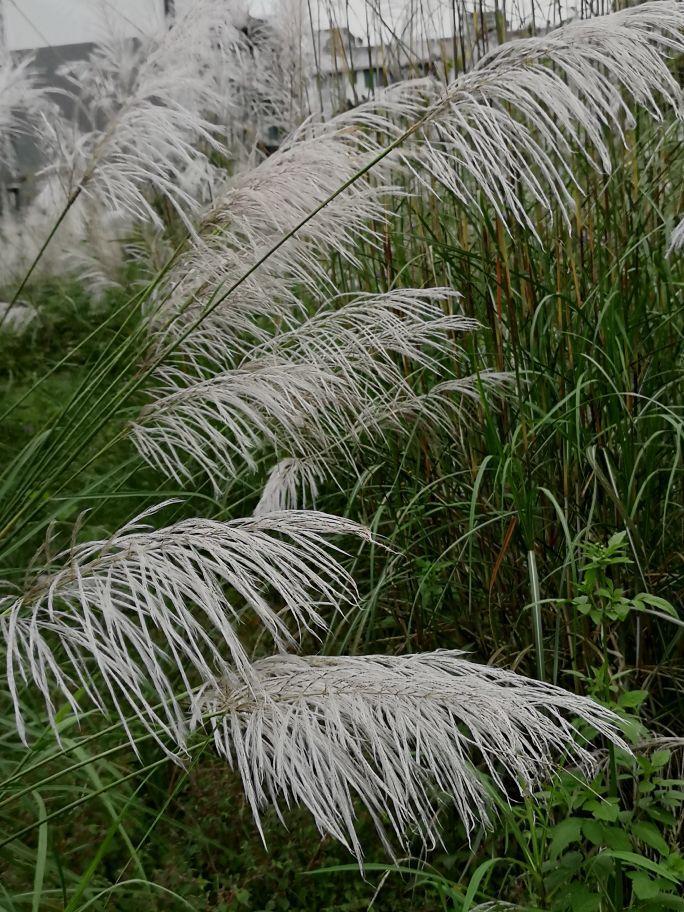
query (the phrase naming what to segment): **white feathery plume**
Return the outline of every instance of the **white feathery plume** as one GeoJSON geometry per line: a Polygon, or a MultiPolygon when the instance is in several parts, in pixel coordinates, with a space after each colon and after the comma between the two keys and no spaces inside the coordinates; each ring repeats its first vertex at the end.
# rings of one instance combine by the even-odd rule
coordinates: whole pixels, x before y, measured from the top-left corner
{"type": "Polygon", "coordinates": [[[309,93],[313,80],[313,50],[309,26],[302,20],[308,16],[303,0],[278,0],[267,21],[247,18],[239,37],[224,48],[213,67],[223,96],[230,100],[230,114],[218,119],[230,134],[228,144],[234,155],[242,153],[250,160],[256,159],[301,123],[309,113],[309,93]]]}
{"type": "MultiPolygon", "coordinates": [[[[355,174],[366,161],[354,143],[335,134],[286,144],[256,168],[240,175],[228,185],[202,225],[219,235],[221,245],[257,253],[293,228],[308,214],[355,174]]],[[[320,272],[316,253],[334,251],[353,264],[357,263],[352,252],[359,237],[372,240],[378,233],[368,224],[374,220],[385,221],[385,208],[378,200],[378,194],[389,195],[391,187],[370,188],[366,183],[362,188],[351,187],[347,193],[324,209],[298,232],[296,242],[286,244],[287,250],[273,254],[280,263],[279,274],[306,282],[312,266],[320,272]]]]}
{"type": "Polygon", "coordinates": [[[131,218],[161,225],[161,220],[150,199],[150,191],[165,197],[191,228],[187,213],[198,211],[197,199],[182,186],[185,169],[204,158],[199,146],[220,149],[215,127],[206,115],[226,100],[219,99],[207,70],[206,55],[216,37],[232,29],[232,8],[219,0],[200,0],[172,25],[155,36],[142,38],[138,44],[115,37],[99,45],[88,60],[63,66],[61,73],[72,81],[75,108],[89,117],[92,127],[83,134],[76,123],[53,117],[44,124],[44,141],[54,156],[50,171],[59,175],[67,198],[82,190],[112,212],[126,212],[131,218]]]}
{"type": "Polygon", "coordinates": [[[671,233],[668,248],[668,254],[672,254],[673,252],[677,252],[684,248],[684,216],[674,228],[671,233]]]}
{"type": "MultiPolygon", "coordinates": [[[[130,219],[121,212],[112,212],[99,205],[96,200],[81,196],[73,202],[61,223],[59,232],[39,259],[36,272],[41,275],[77,275],[85,287],[97,298],[105,289],[117,286],[122,264],[122,240],[130,230],[130,219]]],[[[47,227],[56,223],[67,204],[67,197],[55,174],[44,177],[35,196],[18,212],[5,212],[0,220],[0,281],[7,285],[20,281],[37,256],[45,240],[47,227]]]]}
{"type": "MultiPolygon", "coordinates": [[[[323,202],[389,139],[398,139],[405,124],[423,120],[411,139],[386,162],[390,175],[397,157],[415,172],[426,171],[466,202],[476,203],[480,192],[504,219],[507,212],[535,230],[529,207],[531,200],[550,210],[555,200],[567,218],[572,199],[565,183],[571,174],[566,160],[585,134],[603,166],[611,166],[602,128],[622,129],[622,121],[631,121],[622,91],[655,116],[661,116],[656,95],[679,111],[679,91],[666,63],[667,54],[683,46],[684,4],[661,0],[629,11],[570,24],[541,38],[512,42],[492,52],[444,91],[428,80],[405,84],[326,125],[307,124],[285,147],[255,169],[233,180],[201,225],[193,248],[174,278],[175,292],[160,316],[173,319],[157,336],[160,345],[169,331],[187,333],[208,306],[211,311],[175,352],[173,372],[164,367],[159,377],[165,387],[144,422],[157,444],[171,450],[174,465],[183,451],[203,454],[208,446],[172,412],[181,403],[188,418],[201,410],[201,421],[193,424],[207,433],[213,425],[211,401],[202,402],[203,393],[232,402],[239,371],[260,364],[251,347],[272,353],[283,370],[285,362],[300,362],[296,343],[289,351],[287,339],[298,336],[298,283],[315,288],[325,279],[324,251],[335,251],[353,262],[356,238],[374,239],[368,223],[388,218],[371,181],[363,177],[325,207],[231,293],[221,297],[259,257],[323,202]],[[162,412],[166,427],[162,435],[152,427],[162,412]]],[[[314,318],[301,336],[300,353],[348,390],[335,413],[345,419],[354,400],[362,419],[413,414],[445,400],[444,396],[402,396],[408,386],[394,362],[374,348],[371,360],[343,350],[314,318]],[[381,399],[373,404],[370,391],[381,399]]],[[[288,457],[310,458],[310,446],[302,447],[302,435],[290,435],[291,421],[281,448],[288,457]]],[[[319,403],[327,405],[331,380],[325,381],[319,403]]],[[[219,452],[215,426],[209,436],[212,453],[219,452]]],[[[248,429],[248,445],[238,447],[243,454],[258,441],[248,429]]],[[[347,440],[349,427],[344,425],[336,436],[347,440]]],[[[257,436],[275,443],[275,431],[257,436]]],[[[306,414],[316,413],[315,405],[307,401],[306,414]]]]}
{"type": "Polygon", "coordinates": [[[390,182],[396,165],[386,168],[381,163],[373,169],[374,179],[358,179],[276,250],[254,273],[243,279],[247,268],[361,170],[381,150],[384,139],[397,131],[394,121],[407,120],[416,109],[403,88],[387,93],[382,105],[358,115],[354,121],[347,117],[322,124],[308,121],[263,162],[228,179],[201,220],[187,250],[174,267],[160,298],[167,301],[152,313],[150,321],[158,349],[170,337],[183,333],[212,302],[212,312],[201,321],[202,340],[193,344],[196,350],[203,344],[226,352],[235,346],[245,350],[250,340],[263,341],[278,327],[295,325],[302,309],[295,287],[301,285],[318,295],[320,285],[335,291],[326,267],[330,253],[335,252],[354,268],[362,266],[354,254],[358,242],[380,247],[383,228],[391,217],[386,201],[402,192],[390,182]],[[215,302],[239,281],[225,301],[215,302]]]}
{"type": "Polygon", "coordinates": [[[132,427],[135,443],[144,459],[178,481],[194,477],[193,463],[206,472],[216,492],[222,492],[226,482],[242,464],[255,468],[255,454],[265,446],[287,446],[290,453],[302,458],[312,455],[337,435],[339,427],[348,425],[358,406],[354,390],[329,371],[315,364],[293,364],[272,359],[265,359],[235,370],[225,371],[207,380],[187,383],[187,376],[170,367],[159,370],[157,398],[145,407],[132,427]]]}
{"type": "Polygon", "coordinates": [[[13,164],[10,144],[5,141],[15,135],[32,130],[40,115],[48,106],[46,91],[38,85],[37,75],[33,69],[33,59],[29,56],[19,59],[13,59],[9,52],[0,47],[0,139],[0,163],[7,165],[13,164]]]}
{"type": "Polygon", "coordinates": [[[197,717],[206,716],[218,751],[238,770],[259,830],[261,812],[273,803],[281,816],[281,806],[304,805],[312,814],[319,830],[339,840],[362,862],[363,852],[356,833],[356,809],[359,804],[369,813],[387,850],[394,855],[393,842],[408,852],[411,839],[420,836],[428,846],[438,841],[437,815],[446,798],[452,801],[468,832],[488,819],[489,797],[474,764],[481,762],[496,786],[510,799],[529,792],[555,769],[554,760],[591,768],[591,756],[580,740],[574,718],[593,727],[598,733],[625,748],[618,734],[619,720],[612,712],[589,699],[499,668],[472,664],[455,651],[438,652],[403,656],[276,656],[255,662],[253,670],[259,686],[252,689],[233,677],[208,686],[198,702],[197,717]]]}
{"type": "Polygon", "coordinates": [[[360,450],[369,433],[391,429],[398,434],[409,434],[416,424],[422,424],[427,432],[441,429],[453,441],[458,437],[468,404],[480,401],[484,392],[491,402],[490,396],[504,396],[515,378],[508,372],[482,371],[476,375],[441,382],[432,387],[427,393],[416,394],[408,384],[388,394],[368,399],[342,437],[303,458],[282,458],[270,472],[255,512],[257,516],[262,510],[307,508],[315,505],[320,485],[324,480],[335,479],[338,485],[344,473],[358,477],[358,469],[363,457],[360,450]]]}
{"type": "MultiPolygon", "coordinates": [[[[176,479],[193,477],[190,462],[200,466],[219,492],[237,467],[236,459],[254,468],[255,453],[267,445],[309,465],[309,472],[321,473],[324,462],[345,457],[353,462],[352,448],[357,439],[391,424],[392,416],[411,409],[429,421],[439,400],[416,395],[398,363],[439,373],[451,371],[439,363],[438,356],[453,357],[459,352],[453,335],[473,330],[478,323],[461,315],[446,315],[440,304],[458,297],[450,288],[398,289],[382,295],[362,295],[336,308],[337,300],[295,328],[252,348],[236,368],[222,370],[220,350],[214,350],[208,378],[199,380],[192,373],[169,366],[158,370],[154,401],[144,408],[132,429],[142,456],[176,479]]],[[[198,356],[207,351],[201,336],[198,356]]]]}
{"type": "Polygon", "coordinates": [[[43,113],[40,137],[48,164],[40,174],[42,181],[36,196],[20,214],[3,217],[2,269],[4,282],[25,275],[44,244],[48,231],[61,220],[59,232],[40,256],[39,271],[49,274],[77,274],[95,295],[118,282],[124,237],[135,222],[164,228],[154,197],[163,196],[192,230],[191,215],[213,199],[209,187],[217,178],[202,149],[224,150],[217,137],[217,126],[208,119],[218,107],[226,105],[212,81],[208,60],[216,42],[228,33],[234,33],[231,6],[219,0],[200,0],[168,30],[163,24],[158,33],[135,41],[112,35],[95,48],[88,59],[62,65],[59,73],[71,84],[71,115],[60,114],[55,106],[43,113]]]}
{"type": "Polygon", "coordinates": [[[513,41],[496,49],[446,88],[430,79],[405,82],[323,125],[309,121],[277,152],[257,168],[232,180],[199,228],[198,244],[179,265],[170,311],[184,314],[172,324],[171,332],[182,331],[203,312],[217,289],[230,289],[260,256],[409,128],[413,133],[373,170],[378,179],[362,176],[316,215],[267,259],[246,285],[240,285],[203,320],[205,342],[211,339],[209,327],[230,346],[245,326],[263,334],[259,319],[269,312],[275,321],[293,319],[293,283],[311,284],[326,280],[322,251],[335,251],[352,260],[356,239],[378,240],[370,221],[380,225],[390,217],[381,192],[399,193],[391,184],[392,172],[399,164],[413,172],[420,184],[437,193],[434,182],[447,188],[465,204],[480,207],[480,193],[503,219],[514,218],[535,231],[532,202],[551,212],[555,203],[568,222],[573,199],[565,184],[573,180],[570,159],[574,152],[594,153],[602,167],[610,169],[610,154],[602,132],[606,127],[620,134],[633,122],[622,93],[659,118],[661,101],[681,112],[681,92],[667,65],[668,54],[684,51],[684,6],[677,0],[660,0],[618,13],[572,23],[542,37],[513,41]]]}
{"type": "Polygon", "coordinates": [[[270,472],[253,515],[258,516],[280,510],[315,509],[321,472],[317,466],[298,459],[284,458],[270,472]]]}
{"type": "Polygon", "coordinates": [[[684,52],[684,4],[679,0],[656,0],[612,14],[574,21],[538,37],[514,40],[498,46],[446,87],[432,79],[411,80],[381,92],[374,99],[334,118],[329,124],[305,124],[299,134],[320,136],[347,129],[377,130],[388,140],[397,140],[404,130],[420,125],[391,156],[411,170],[418,181],[433,190],[425,175],[433,177],[465,204],[479,208],[480,192],[504,221],[511,218],[535,228],[527,207],[534,201],[549,211],[556,202],[567,221],[574,201],[565,184],[574,181],[569,156],[580,152],[609,172],[612,159],[602,131],[606,128],[620,136],[635,123],[624,96],[660,121],[663,103],[681,117],[681,89],[668,67],[668,57],[684,52]]]}
{"type": "Polygon", "coordinates": [[[34,306],[28,303],[19,301],[13,304],[6,302],[0,302],[0,333],[18,336],[24,333],[35,319],[38,317],[38,312],[34,306]]]}
{"type": "Polygon", "coordinates": [[[425,171],[463,202],[479,208],[479,192],[505,222],[510,217],[536,231],[529,204],[534,201],[550,212],[556,203],[567,222],[574,202],[565,184],[573,178],[569,158],[572,153],[597,154],[596,166],[610,171],[611,158],[602,132],[606,127],[622,137],[624,127],[635,123],[623,95],[658,119],[662,118],[660,106],[663,102],[681,116],[681,91],[666,62],[669,54],[684,52],[684,4],[679,0],[659,0],[605,16],[574,21],[543,36],[508,42],[490,52],[469,72],[461,75],[444,90],[436,83],[422,85],[429,105],[426,122],[399,155],[425,184],[425,171]]]}
{"type": "Polygon", "coordinates": [[[435,370],[437,354],[453,356],[459,352],[454,342],[457,334],[477,330],[480,325],[476,320],[448,312],[451,304],[460,298],[460,294],[449,287],[428,288],[396,288],[384,293],[339,294],[329,298],[307,318],[300,312],[296,323],[292,314],[286,324],[265,330],[262,339],[237,340],[234,346],[226,351],[224,335],[216,332],[216,325],[198,328],[185,339],[177,360],[186,365],[191,362],[201,373],[200,360],[205,364],[204,370],[212,373],[233,365],[240,367],[267,355],[298,362],[323,364],[344,374],[354,373],[356,379],[363,365],[369,382],[379,381],[385,369],[390,371],[392,379],[396,378],[395,355],[435,370]]]}
{"type": "MultiPolygon", "coordinates": [[[[231,178],[197,228],[197,235],[187,253],[181,258],[167,282],[174,292],[152,323],[157,332],[163,331],[159,344],[169,335],[179,335],[204,310],[214,295],[219,296],[241,278],[248,267],[355,174],[368,160],[367,152],[357,149],[349,136],[325,136],[284,145],[255,168],[231,178]]],[[[397,192],[392,186],[359,181],[327,206],[274,254],[202,322],[206,342],[215,336],[224,352],[228,346],[245,345],[245,337],[259,339],[265,336],[260,324],[265,317],[269,327],[284,322],[291,325],[300,304],[293,290],[299,284],[316,291],[319,284],[332,288],[326,268],[328,254],[335,252],[354,267],[361,267],[354,253],[360,239],[372,245],[380,244],[380,230],[390,216],[381,200],[397,192]]]]}
{"type": "Polygon", "coordinates": [[[449,287],[428,288],[397,288],[385,293],[362,293],[355,296],[341,295],[330,300],[310,318],[289,331],[276,335],[250,352],[250,356],[273,353],[304,362],[315,361],[333,366],[343,374],[353,372],[356,376],[364,364],[370,382],[373,375],[382,372],[382,364],[395,366],[394,357],[399,356],[413,362],[418,366],[434,370],[439,369],[435,359],[437,355],[454,356],[458,351],[454,335],[473,331],[481,327],[478,321],[460,314],[445,313],[444,304],[449,306],[460,298],[460,294],[449,287]]]}
{"type": "Polygon", "coordinates": [[[159,740],[165,733],[182,752],[186,734],[186,713],[177,694],[180,684],[189,690],[231,670],[249,681],[253,673],[236,628],[247,612],[252,612],[280,650],[296,641],[285,620],[290,617],[300,632],[325,628],[322,611],[356,600],[356,586],[335,556],[341,552],[325,540],[327,535],[352,534],[368,538],[369,533],[353,521],[314,512],[282,512],[225,522],[196,518],[153,531],[143,522],[164,503],[141,514],[107,540],[82,543],[55,557],[59,569],[38,575],[22,594],[0,597],[0,627],[7,650],[7,678],[20,734],[24,737],[19,682],[33,683],[44,697],[50,722],[55,727],[55,694],[59,694],[78,714],[77,692],[80,688],[101,712],[115,711],[132,740],[125,718],[132,712],[159,740]]]}
{"type": "MultiPolygon", "coordinates": [[[[218,285],[228,289],[256,258],[284,236],[376,157],[388,139],[395,139],[409,123],[423,114],[421,80],[389,88],[379,99],[321,123],[310,117],[262,163],[229,179],[200,223],[191,248],[176,266],[172,280],[176,310],[182,309],[194,297],[197,308],[203,308],[218,285]]],[[[360,177],[319,212],[260,267],[256,276],[250,277],[250,292],[238,287],[226,303],[224,321],[219,310],[212,313],[210,320],[219,320],[218,330],[229,334],[231,342],[238,333],[231,331],[231,316],[255,308],[255,319],[270,313],[271,320],[285,320],[298,303],[289,286],[296,283],[316,289],[319,281],[332,288],[325,266],[326,257],[334,251],[354,267],[361,265],[354,255],[357,242],[380,245],[383,227],[392,216],[387,204],[393,197],[406,194],[392,183],[398,164],[390,158],[373,166],[373,177],[360,177]],[[279,309],[267,311],[267,303],[279,309]],[[278,306],[284,296],[286,304],[278,306]]]]}
{"type": "Polygon", "coordinates": [[[416,422],[429,429],[440,428],[452,438],[459,430],[459,424],[469,406],[481,401],[483,394],[489,397],[505,397],[515,378],[513,373],[484,370],[476,374],[439,382],[423,394],[403,395],[399,394],[371,402],[367,411],[359,414],[356,425],[351,433],[352,437],[360,436],[369,426],[392,427],[395,431],[410,430],[416,422]]]}

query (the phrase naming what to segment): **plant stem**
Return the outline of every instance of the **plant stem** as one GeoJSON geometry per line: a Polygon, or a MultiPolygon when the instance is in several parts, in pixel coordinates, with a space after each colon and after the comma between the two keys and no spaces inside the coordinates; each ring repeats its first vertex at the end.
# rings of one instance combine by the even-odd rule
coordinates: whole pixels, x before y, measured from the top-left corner
{"type": "Polygon", "coordinates": [[[545,680],[545,670],[542,623],[541,610],[541,599],[535,550],[530,549],[527,555],[529,578],[530,582],[533,628],[536,654],[537,676],[540,681],[545,680]]]}
{"type": "Polygon", "coordinates": [[[0,329],[18,300],[18,299],[42,257],[49,244],[72,207],[78,198],[82,190],[82,186],[78,186],[72,193],[62,211],[43,244],[42,244],[4,313],[0,318],[0,329]]]}

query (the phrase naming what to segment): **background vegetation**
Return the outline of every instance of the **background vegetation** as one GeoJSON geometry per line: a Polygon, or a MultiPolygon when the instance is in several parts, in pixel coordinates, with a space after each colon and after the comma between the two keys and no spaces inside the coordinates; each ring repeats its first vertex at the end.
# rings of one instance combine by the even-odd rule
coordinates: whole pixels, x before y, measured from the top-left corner
{"type": "MultiPolygon", "coordinates": [[[[495,824],[467,838],[459,819],[445,811],[442,846],[390,865],[368,820],[360,821],[367,860],[364,879],[343,849],[318,833],[303,810],[287,812],[284,828],[274,815],[267,815],[263,848],[237,777],[200,736],[187,769],[172,764],[142,734],[136,759],[117,724],[106,727],[94,713],[77,723],[66,707],[59,708],[60,746],[46,726],[43,703],[27,697],[28,749],[18,741],[8,694],[0,717],[0,909],[238,910],[471,909],[491,901],[557,912],[682,909],[684,792],[682,588],[684,514],[682,492],[684,302],[681,254],[668,253],[669,238],[682,208],[681,125],[672,116],[656,125],[640,115],[623,144],[613,139],[613,172],[605,176],[577,158],[576,210],[570,232],[559,217],[531,210],[532,228],[501,221],[487,204],[476,214],[447,194],[393,200],[394,218],[379,245],[359,242],[360,270],[333,253],[328,269],[341,292],[450,285],[463,295],[458,305],[484,327],[467,340],[459,369],[468,375],[489,367],[513,373],[512,390],[501,400],[484,394],[465,412],[456,437],[425,428],[366,447],[357,478],[323,484],[316,507],[363,523],[388,540],[393,550],[361,548],[348,561],[363,597],[363,611],[336,619],[321,648],[328,653],[405,653],[446,647],[591,695],[623,715],[635,756],[599,746],[599,769],[589,782],[568,768],[539,793],[510,806],[499,799],[495,824]]],[[[38,315],[21,336],[6,330],[0,340],[3,413],[0,447],[7,470],[2,478],[3,578],[18,583],[50,523],[55,541],[99,539],[166,496],[183,500],[164,509],[164,521],[196,515],[222,519],[248,515],[255,508],[271,465],[266,454],[255,471],[239,471],[219,494],[200,475],[182,487],[143,464],[125,432],[145,398],[135,391],[123,402],[117,388],[124,363],[134,384],[141,322],[136,290],[149,281],[133,263],[120,286],[97,300],[76,281],[38,278],[22,292],[38,315]]]]}

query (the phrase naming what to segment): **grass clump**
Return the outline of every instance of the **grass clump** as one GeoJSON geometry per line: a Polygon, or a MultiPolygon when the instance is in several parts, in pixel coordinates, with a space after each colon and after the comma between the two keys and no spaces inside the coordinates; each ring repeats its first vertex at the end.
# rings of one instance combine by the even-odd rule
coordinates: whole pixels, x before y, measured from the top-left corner
{"type": "MultiPolygon", "coordinates": [[[[6,909],[390,909],[470,909],[493,903],[558,912],[677,909],[682,878],[681,614],[682,270],[672,243],[682,168],[676,55],[684,50],[682,4],[665,0],[567,24],[557,32],[505,45],[451,82],[409,81],[331,119],[313,117],[256,165],[222,123],[210,63],[218,52],[237,85],[242,39],[220,4],[204,3],[188,34],[185,20],[136,49],[138,63],[126,72],[114,46],[99,49],[86,66],[104,88],[130,76],[123,99],[83,96],[99,117],[54,166],[68,182],[44,192],[55,203],[40,249],[8,292],[2,337],[3,471],[0,477],[0,613],[4,674],[0,784],[1,902],[6,909]],[[150,173],[141,128],[165,133],[150,173]],[[9,319],[13,306],[31,307],[32,320],[21,330],[9,319]],[[91,242],[119,229],[116,258],[91,242]],[[172,62],[182,36],[193,45],[177,72],[172,62]],[[78,254],[59,263],[60,242],[78,254]]],[[[66,129],[49,107],[50,136],[66,129]]]]}

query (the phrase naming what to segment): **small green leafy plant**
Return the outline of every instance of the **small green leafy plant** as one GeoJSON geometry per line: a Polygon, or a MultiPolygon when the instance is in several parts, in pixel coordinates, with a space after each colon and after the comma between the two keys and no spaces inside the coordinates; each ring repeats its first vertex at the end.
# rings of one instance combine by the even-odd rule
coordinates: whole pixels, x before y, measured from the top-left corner
{"type": "Polygon", "coordinates": [[[616,587],[609,574],[609,568],[628,565],[632,563],[627,554],[627,541],[626,532],[622,531],[611,536],[607,544],[589,542],[584,544],[583,551],[586,561],[582,568],[582,573],[578,588],[579,593],[571,602],[580,613],[587,616],[597,625],[601,626],[608,622],[625,621],[631,611],[647,611],[653,609],[677,618],[677,613],[672,604],[663,598],[642,592],[630,598],[625,593],[623,589],[616,587]]]}

